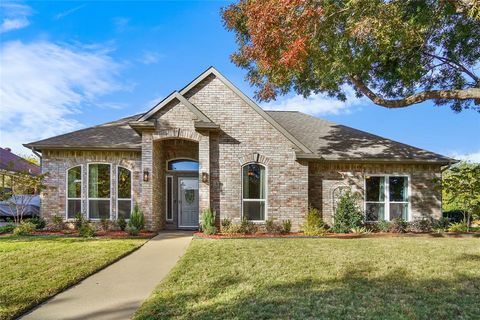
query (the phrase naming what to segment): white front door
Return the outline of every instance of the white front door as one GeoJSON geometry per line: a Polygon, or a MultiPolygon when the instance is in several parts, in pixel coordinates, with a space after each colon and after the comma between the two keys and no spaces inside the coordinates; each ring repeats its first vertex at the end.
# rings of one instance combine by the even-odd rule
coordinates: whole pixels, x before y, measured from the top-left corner
{"type": "Polygon", "coordinates": [[[178,205],[179,227],[189,227],[198,228],[199,224],[199,192],[198,177],[178,177],[178,205]]]}

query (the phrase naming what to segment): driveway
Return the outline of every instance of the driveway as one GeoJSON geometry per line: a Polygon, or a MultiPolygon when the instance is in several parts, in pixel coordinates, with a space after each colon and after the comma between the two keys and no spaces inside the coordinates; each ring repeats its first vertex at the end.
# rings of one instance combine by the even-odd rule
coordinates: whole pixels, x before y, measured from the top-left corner
{"type": "Polygon", "coordinates": [[[192,232],[174,231],[166,231],[159,234],[133,253],[52,298],[21,318],[27,320],[70,320],[91,319],[112,320],[129,319],[136,310],[171,269],[184,253],[192,238],[192,232]]]}

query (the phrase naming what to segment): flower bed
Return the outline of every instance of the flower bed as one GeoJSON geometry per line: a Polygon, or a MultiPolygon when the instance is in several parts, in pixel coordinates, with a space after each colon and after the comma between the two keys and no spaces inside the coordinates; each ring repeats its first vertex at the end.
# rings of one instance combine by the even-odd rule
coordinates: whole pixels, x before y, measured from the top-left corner
{"type": "MultiPolygon", "coordinates": [[[[126,231],[115,231],[96,231],[94,237],[107,238],[150,238],[154,237],[157,233],[153,232],[145,231],[140,232],[137,236],[133,236],[129,235],[126,231]]],[[[79,232],[76,230],[70,230],[65,230],[56,231],[46,230],[37,230],[29,235],[36,236],[62,236],[75,237],[79,237],[79,232]]],[[[4,234],[0,235],[0,236],[10,236],[13,234],[4,234]]]]}

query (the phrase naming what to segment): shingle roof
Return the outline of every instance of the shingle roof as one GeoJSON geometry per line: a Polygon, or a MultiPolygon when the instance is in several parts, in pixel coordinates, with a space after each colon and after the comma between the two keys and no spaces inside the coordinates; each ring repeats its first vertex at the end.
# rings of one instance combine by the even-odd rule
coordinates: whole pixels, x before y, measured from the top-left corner
{"type": "Polygon", "coordinates": [[[11,150],[7,148],[0,148],[0,169],[9,171],[18,172],[27,172],[33,175],[37,175],[41,173],[41,169],[39,166],[29,162],[21,157],[11,152],[11,150]]]}
{"type": "Polygon", "coordinates": [[[362,160],[419,161],[427,161],[449,163],[456,160],[441,155],[391,140],[349,127],[324,120],[300,112],[292,111],[266,111],[269,115],[311,150],[314,154],[299,154],[298,157],[307,159],[316,158],[327,160],[362,160]]]}
{"type": "Polygon", "coordinates": [[[91,150],[98,149],[126,150],[131,149],[141,150],[141,136],[134,131],[128,124],[129,122],[137,119],[141,114],[137,114],[122,119],[64,134],[50,138],[26,144],[25,147],[34,148],[39,150],[46,149],[66,149],[64,148],[89,149],[91,150]]]}

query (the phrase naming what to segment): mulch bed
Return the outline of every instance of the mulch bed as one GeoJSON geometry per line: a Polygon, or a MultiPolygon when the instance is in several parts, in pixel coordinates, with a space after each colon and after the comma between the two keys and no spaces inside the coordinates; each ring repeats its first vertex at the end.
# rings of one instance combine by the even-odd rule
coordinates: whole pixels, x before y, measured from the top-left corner
{"type": "Polygon", "coordinates": [[[336,233],[328,233],[323,236],[307,236],[302,232],[296,232],[285,234],[271,234],[267,233],[245,234],[223,234],[207,235],[202,232],[195,232],[193,236],[200,239],[235,239],[250,238],[254,239],[261,238],[339,238],[348,239],[363,238],[386,237],[423,237],[427,236],[432,237],[480,237],[480,232],[471,232],[455,233],[451,232],[437,233],[391,233],[379,232],[367,234],[356,234],[348,233],[350,234],[336,233]]]}
{"type": "MultiPolygon", "coordinates": [[[[129,235],[126,231],[115,231],[99,231],[95,233],[95,237],[106,238],[151,238],[158,234],[154,232],[146,232],[148,231],[140,232],[138,236],[133,236],[129,235]]],[[[64,230],[58,231],[42,230],[38,230],[30,235],[37,236],[62,236],[75,237],[79,237],[78,230],[64,230]]],[[[10,236],[13,234],[2,234],[1,236],[10,236]]]]}

